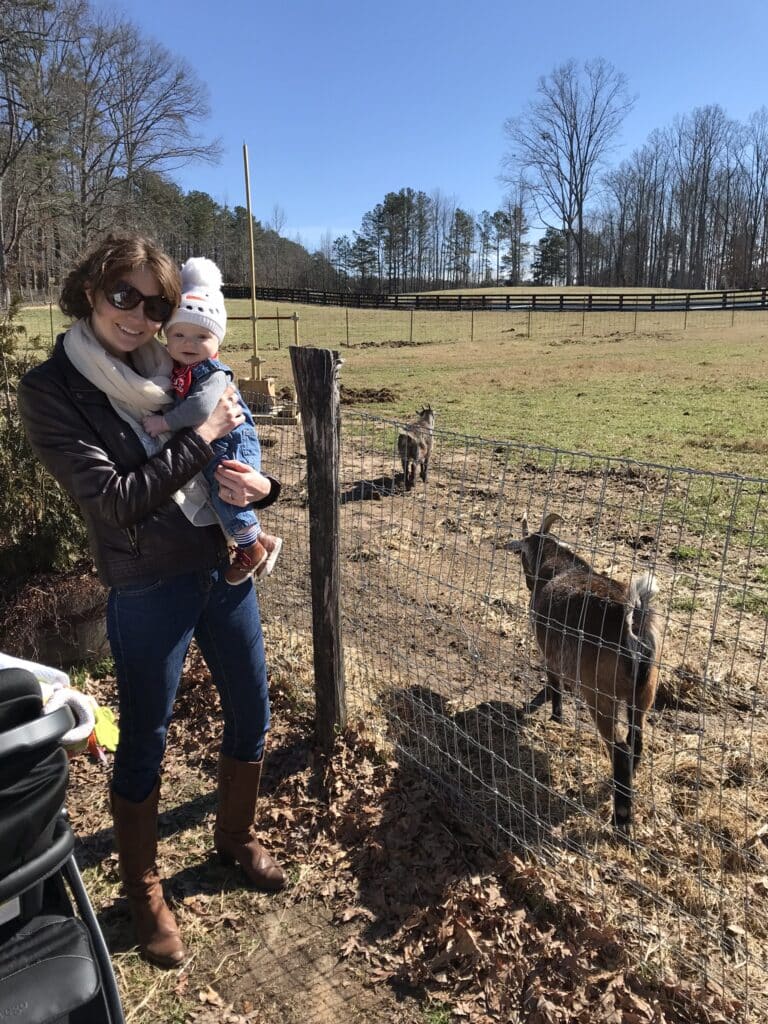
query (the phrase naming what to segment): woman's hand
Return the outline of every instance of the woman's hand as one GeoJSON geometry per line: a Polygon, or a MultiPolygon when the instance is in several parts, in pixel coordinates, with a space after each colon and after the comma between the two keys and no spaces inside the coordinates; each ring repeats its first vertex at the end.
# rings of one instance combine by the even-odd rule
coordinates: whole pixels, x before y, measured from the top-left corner
{"type": "Polygon", "coordinates": [[[225,391],[208,419],[195,428],[197,434],[208,443],[223,437],[245,421],[245,417],[234,387],[230,385],[225,391]]]}
{"type": "Polygon", "coordinates": [[[215,472],[215,477],[219,486],[219,495],[223,501],[240,507],[244,507],[261,500],[269,495],[272,487],[271,481],[265,476],[247,464],[234,460],[221,460],[215,472]]]}

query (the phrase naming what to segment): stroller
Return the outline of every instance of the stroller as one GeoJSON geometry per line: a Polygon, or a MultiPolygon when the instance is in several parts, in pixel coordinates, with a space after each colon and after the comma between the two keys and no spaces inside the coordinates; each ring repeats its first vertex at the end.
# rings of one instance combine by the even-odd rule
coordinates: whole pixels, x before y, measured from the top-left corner
{"type": "Polygon", "coordinates": [[[43,715],[41,689],[35,675],[23,668],[4,668],[0,670],[0,1020],[10,1019],[21,1024],[125,1024],[122,1008],[106,944],[73,856],[74,838],[63,809],[69,771],[67,755],[59,741],[76,724],[71,709],[65,705],[43,715]]]}

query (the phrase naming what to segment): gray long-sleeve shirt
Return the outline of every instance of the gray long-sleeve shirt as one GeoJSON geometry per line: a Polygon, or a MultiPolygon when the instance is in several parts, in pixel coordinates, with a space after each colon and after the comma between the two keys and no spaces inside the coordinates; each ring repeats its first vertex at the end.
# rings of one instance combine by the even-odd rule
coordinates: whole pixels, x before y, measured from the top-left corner
{"type": "Polygon", "coordinates": [[[213,411],[230,381],[226,373],[222,371],[215,371],[203,381],[195,382],[187,396],[172,409],[162,413],[170,431],[175,431],[183,427],[196,427],[205,421],[213,411]]]}

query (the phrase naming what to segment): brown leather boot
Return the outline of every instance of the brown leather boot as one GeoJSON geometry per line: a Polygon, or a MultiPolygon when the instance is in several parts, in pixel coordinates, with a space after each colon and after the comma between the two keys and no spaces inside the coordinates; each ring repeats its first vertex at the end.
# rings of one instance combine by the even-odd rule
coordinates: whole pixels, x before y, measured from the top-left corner
{"type": "Polygon", "coordinates": [[[247,547],[237,547],[235,553],[233,561],[225,573],[225,579],[228,584],[236,586],[241,584],[255,576],[259,579],[269,559],[269,554],[264,546],[258,540],[247,547]]]}
{"type": "Polygon", "coordinates": [[[119,858],[120,873],[131,913],[140,951],[144,958],[159,967],[168,968],[178,967],[187,956],[174,916],[164,901],[162,886],[155,862],[157,849],[157,818],[159,795],[159,782],[148,797],[140,803],[129,801],[112,792],[111,799],[115,837],[119,858]]]}
{"type": "Polygon", "coordinates": [[[221,755],[219,759],[218,782],[219,801],[214,836],[215,849],[224,863],[239,863],[249,881],[255,886],[266,891],[279,891],[286,885],[286,875],[282,869],[259,843],[252,829],[260,782],[263,759],[257,762],[243,762],[221,755]]]}

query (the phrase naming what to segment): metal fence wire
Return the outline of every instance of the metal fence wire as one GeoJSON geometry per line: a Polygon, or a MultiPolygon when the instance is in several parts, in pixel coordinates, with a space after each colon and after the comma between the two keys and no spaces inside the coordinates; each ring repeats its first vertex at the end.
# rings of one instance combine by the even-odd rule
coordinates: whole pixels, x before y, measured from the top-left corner
{"type": "MultiPolygon", "coordinates": [[[[536,309],[504,311],[476,310],[446,311],[391,309],[376,310],[259,302],[259,314],[297,315],[300,343],[337,348],[365,348],[380,345],[415,347],[436,343],[475,344],[504,340],[512,343],[519,337],[540,338],[619,337],[628,335],[663,334],[679,331],[721,331],[747,326],[753,329],[764,327],[768,320],[768,309],[681,309],[663,312],[632,309],[596,312],[583,308],[560,312],[536,309]]],[[[279,321],[265,320],[259,322],[259,343],[265,349],[276,349],[291,342],[291,326],[279,321]]],[[[231,331],[227,344],[238,335],[231,331]]],[[[245,339],[245,325],[240,325],[245,339]]],[[[232,310],[239,305],[232,301],[232,310]]]]}
{"type": "MultiPolygon", "coordinates": [[[[650,968],[703,980],[744,1001],[748,1019],[768,1019],[768,679],[766,667],[768,594],[768,480],[710,473],[436,431],[427,481],[405,492],[397,450],[398,423],[365,414],[345,413],[342,432],[341,543],[344,658],[349,715],[364,716],[388,737],[398,758],[427,777],[447,809],[497,847],[525,851],[563,871],[563,899],[577,898],[620,929],[650,968]],[[518,554],[507,545],[520,537],[523,513],[536,531],[545,512],[563,517],[553,530],[598,572],[624,582],[650,571],[659,587],[654,601],[659,617],[659,687],[646,724],[644,752],[635,779],[634,821],[630,841],[619,841],[611,824],[612,768],[577,682],[565,687],[562,724],[551,719],[549,706],[521,713],[546,678],[529,614],[529,593],[518,554]]],[[[295,578],[305,622],[309,601],[306,563],[295,578]]],[[[298,511],[305,500],[299,483],[288,495],[298,511]]]]}

